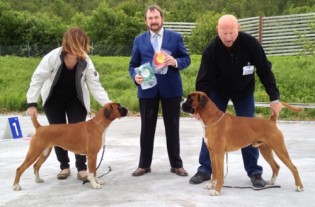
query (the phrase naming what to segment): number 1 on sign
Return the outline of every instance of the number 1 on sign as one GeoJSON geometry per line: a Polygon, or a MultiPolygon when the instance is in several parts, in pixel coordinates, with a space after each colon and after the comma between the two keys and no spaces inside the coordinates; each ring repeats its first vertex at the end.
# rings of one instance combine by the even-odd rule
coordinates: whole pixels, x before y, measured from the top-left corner
{"type": "Polygon", "coordinates": [[[5,130],[5,132],[6,136],[14,138],[21,138],[23,136],[22,133],[18,117],[11,117],[9,118],[8,119],[8,125],[7,125],[9,128],[5,130]]]}
{"type": "Polygon", "coordinates": [[[13,122],[12,124],[14,127],[16,134],[17,137],[21,137],[20,136],[16,122],[13,122]]]}

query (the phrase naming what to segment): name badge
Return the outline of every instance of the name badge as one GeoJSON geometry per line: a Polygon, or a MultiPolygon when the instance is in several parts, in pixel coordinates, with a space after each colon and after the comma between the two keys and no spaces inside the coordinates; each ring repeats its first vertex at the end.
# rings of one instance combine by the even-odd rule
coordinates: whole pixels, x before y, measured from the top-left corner
{"type": "Polygon", "coordinates": [[[246,65],[248,66],[244,66],[243,69],[243,75],[248,75],[253,74],[254,70],[254,66],[252,65],[246,65]]]}

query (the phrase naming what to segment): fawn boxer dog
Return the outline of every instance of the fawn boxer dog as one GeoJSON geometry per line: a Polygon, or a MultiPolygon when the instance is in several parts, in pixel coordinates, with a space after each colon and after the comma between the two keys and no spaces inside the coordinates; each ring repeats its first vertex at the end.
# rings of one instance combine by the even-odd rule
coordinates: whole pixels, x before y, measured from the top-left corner
{"type": "Polygon", "coordinates": [[[87,121],[71,124],[54,124],[46,126],[41,126],[38,122],[35,116],[31,117],[33,124],[36,129],[36,131],[30,142],[29,150],[23,163],[17,168],[13,188],[15,190],[21,190],[19,183],[20,178],[23,172],[32,164],[36,161],[33,167],[34,167],[35,180],[38,184],[43,182],[39,175],[39,169],[48,157],[53,146],[59,146],[65,149],[73,152],[77,154],[83,154],[87,155],[88,163],[88,179],[94,189],[99,189],[104,182],[96,178],[96,169],[97,155],[102,146],[102,144],[105,140],[105,133],[107,128],[115,118],[125,117],[129,111],[118,103],[108,103],[102,107],[102,109],[96,113],[95,117],[87,121]]]}
{"type": "MultiPolygon", "coordinates": [[[[273,173],[270,181],[266,183],[273,185],[277,177],[280,168],[273,156],[273,150],[280,159],[291,171],[294,177],[297,191],[303,191],[303,186],[301,182],[297,168],[293,164],[286,148],[283,135],[276,125],[276,116],[272,115],[271,120],[259,119],[260,118],[239,117],[220,111],[212,101],[205,93],[196,91],[189,94],[186,100],[182,101],[181,106],[181,110],[186,113],[193,114],[199,114],[205,133],[204,140],[209,151],[212,163],[212,176],[209,184],[205,187],[210,190],[210,195],[219,195],[224,182],[223,178],[224,170],[224,155],[226,152],[233,151],[243,148],[249,145],[256,147],[258,147],[262,155],[271,167],[273,173]]],[[[304,110],[290,105],[281,101],[282,105],[293,111],[298,112],[304,110]]]]}

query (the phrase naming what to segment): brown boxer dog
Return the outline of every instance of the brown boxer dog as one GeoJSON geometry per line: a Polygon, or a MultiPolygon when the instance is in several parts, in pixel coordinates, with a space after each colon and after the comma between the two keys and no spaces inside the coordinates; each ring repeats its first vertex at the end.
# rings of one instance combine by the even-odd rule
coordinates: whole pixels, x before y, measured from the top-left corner
{"type": "MultiPolygon", "coordinates": [[[[239,117],[220,111],[208,96],[202,92],[193,92],[188,95],[188,98],[181,103],[181,110],[186,113],[193,114],[199,114],[205,133],[204,140],[209,151],[212,163],[212,176],[209,184],[205,187],[210,190],[210,195],[219,195],[224,182],[223,178],[224,170],[224,156],[226,152],[234,151],[249,145],[256,147],[258,147],[262,155],[271,167],[273,173],[270,181],[266,182],[270,185],[273,185],[277,177],[280,167],[276,162],[273,156],[273,150],[280,159],[291,171],[294,177],[297,191],[303,191],[303,186],[297,169],[292,162],[287,151],[282,133],[277,127],[276,122],[276,117],[274,114],[270,120],[255,118],[243,117],[239,117]]],[[[293,111],[298,112],[304,109],[294,107],[281,101],[282,105],[293,111]]]]}
{"type": "Polygon", "coordinates": [[[102,107],[102,109],[96,113],[95,117],[87,121],[71,124],[54,124],[46,126],[41,126],[38,122],[36,117],[31,117],[33,124],[36,129],[36,131],[30,142],[29,150],[23,163],[17,169],[15,179],[13,185],[13,190],[20,190],[22,189],[19,184],[20,178],[22,174],[29,166],[35,162],[34,167],[35,180],[38,184],[44,182],[39,175],[39,169],[48,157],[53,146],[58,146],[78,154],[83,154],[87,155],[88,163],[88,179],[94,189],[99,189],[104,182],[96,178],[96,169],[97,155],[105,140],[105,134],[106,130],[113,120],[117,118],[125,117],[129,111],[118,103],[108,103],[102,107]]]}

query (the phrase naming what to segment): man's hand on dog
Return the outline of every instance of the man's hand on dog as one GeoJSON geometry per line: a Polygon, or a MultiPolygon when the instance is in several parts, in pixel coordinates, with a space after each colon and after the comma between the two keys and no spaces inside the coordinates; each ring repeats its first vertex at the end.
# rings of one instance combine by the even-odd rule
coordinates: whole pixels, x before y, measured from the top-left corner
{"type": "Polygon", "coordinates": [[[270,104],[270,108],[272,112],[272,116],[274,114],[278,117],[280,113],[280,112],[284,106],[280,103],[282,102],[271,102],[270,104]]]}

